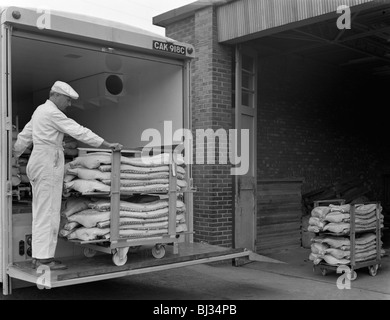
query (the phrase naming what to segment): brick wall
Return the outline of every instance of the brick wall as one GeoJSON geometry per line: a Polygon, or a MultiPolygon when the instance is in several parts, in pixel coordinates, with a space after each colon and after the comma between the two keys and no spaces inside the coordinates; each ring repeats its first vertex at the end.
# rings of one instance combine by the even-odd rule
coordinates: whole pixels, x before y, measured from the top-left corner
{"type": "MultiPolygon", "coordinates": [[[[192,44],[196,47],[195,58],[192,64],[192,118],[193,136],[197,137],[197,130],[211,129],[215,131],[222,128],[228,131],[233,126],[231,92],[231,71],[232,49],[218,44],[217,37],[216,16],[212,6],[198,11],[191,17],[169,26],[166,30],[166,35],[174,39],[192,44]]],[[[207,147],[194,143],[195,163],[193,167],[194,184],[198,190],[194,195],[194,241],[206,241],[211,244],[232,247],[232,210],[233,206],[232,183],[232,178],[230,174],[230,166],[218,164],[220,150],[217,145],[215,150],[216,158],[215,164],[207,164],[207,147]],[[204,164],[199,164],[201,159],[204,159],[204,164]],[[203,151],[198,150],[202,147],[203,151]]],[[[226,151],[227,145],[223,145],[221,151],[226,151]]]]}
{"type": "Polygon", "coordinates": [[[381,176],[380,167],[384,160],[383,150],[384,146],[383,135],[375,133],[378,129],[376,122],[381,113],[374,113],[381,98],[375,94],[371,94],[373,87],[373,79],[343,72],[339,69],[297,56],[285,56],[281,58],[268,58],[260,60],[258,124],[258,175],[259,179],[270,178],[304,177],[303,193],[325,186],[341,178],[352,178],[362,171],[372,190],[371,200],[379,200],[381,196],[381,176]]]}

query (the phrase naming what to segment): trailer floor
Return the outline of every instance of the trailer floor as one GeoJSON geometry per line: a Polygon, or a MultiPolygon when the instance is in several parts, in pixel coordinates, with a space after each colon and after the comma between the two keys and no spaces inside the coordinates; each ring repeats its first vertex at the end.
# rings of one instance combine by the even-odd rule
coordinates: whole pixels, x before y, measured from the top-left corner
{"type": "Polygon", "coordinates": [[[8,272],[11,278],[17,279],[51,288],[75,284],[115,278],[131,275],[164,270],[204,263],[249,256],[250,252],[244,249],[234,249],[199,243],[178,243],[179,250],[178,254],[173,254],[173,247],[169,245],[166,246],[166,253],[163,258],[157,259],[152,256],[151,247],[143,246],[134,252],[129,251],[127,263],[122,266],[116,266],[112,259],[112,255],[100,253],[91,258],[83,257],[76,257],[61,259],[61,261],[69,267],[65,270],[50,271],[33,269],[31,261],[17,262],[9,267],[8,272]]]}

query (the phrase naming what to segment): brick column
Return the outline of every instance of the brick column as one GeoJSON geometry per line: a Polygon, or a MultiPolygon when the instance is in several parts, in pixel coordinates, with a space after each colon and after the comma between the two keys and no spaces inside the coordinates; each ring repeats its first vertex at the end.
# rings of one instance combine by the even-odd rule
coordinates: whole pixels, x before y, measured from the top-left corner
{"type": "MultiPolygon", "coordinates": [[[[192,123],[194,140],[196,140],[198,130],[212,129],[215,133],[218,129],[225,129],[227,133],[234,127],[232,103],[232,57],[233,47],[223,46],[218,43],[217,28],[217,20],[214,6],[211,6],[198,11],[191,17],[171,25],[167,29],[167,36],[177,40],[193,44],[197,54],[192,65],[192,123]]],[[[194,240],[228,247],[232,247],[233,195],[233,185],[229,162],[225,164],[219,164],[219,156],[218,137],[215,150],[216,159],[215,164],[207,164],[207,152],[199,152],[200,145],[194,141],[194,162],[193,171],[194,185],[199,189],[194,195],[194,240]],[[203,164],[199,164],[201,158],[205,159],[203,164]]],[[[224,152],[228,152],[226,144],[222,146],[224,152]]]]}

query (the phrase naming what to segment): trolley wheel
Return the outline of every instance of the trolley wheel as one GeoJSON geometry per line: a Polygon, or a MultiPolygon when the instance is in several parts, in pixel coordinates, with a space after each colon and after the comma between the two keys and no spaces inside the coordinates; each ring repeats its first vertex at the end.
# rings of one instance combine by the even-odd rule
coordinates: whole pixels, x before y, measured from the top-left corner
{"type": "Polygon", "coordinates": [[[123,255],[123,257],[121,257],[119,252],[116,252],[112,257],[112,259],[115,265],[118,266],[122,266],[126,264],[127,260],[127,255],[123,255]]]}
{"type": "Polygon", "coordinates": [[[368,267],[369,273],[372,276],[376,276],[377,274],[378,268],[379,270],[379,266],[377,263],[376,265],[370,266],[368,267]]]}
{"type": "Polygon", "coordinates": [[[165,247],[162,245],[155,245],[152,249],[152,254],[154,258],[159,259],[163,258],[165,255],[165,247]]]}
{"type": "Polygon", "coordinates": [[[356,271],[352,270],[348,272],[346,272],[347,278],[348,280],[353,281],[357,279],[357,275],[356,271]]]}
{"type": "Polygon", "coordinates": [[[92,249],[88,248],[84,248],[83,253],[85,257],[90,258],[94,257],[96,253],[96,251],[92,249]]]}
{"type": "Polygon", "coordinates": [[[319,269],[321,270],[321,274],[324,276],[326,276],[328,274],[328,270],[324,268],[319,269]]]}

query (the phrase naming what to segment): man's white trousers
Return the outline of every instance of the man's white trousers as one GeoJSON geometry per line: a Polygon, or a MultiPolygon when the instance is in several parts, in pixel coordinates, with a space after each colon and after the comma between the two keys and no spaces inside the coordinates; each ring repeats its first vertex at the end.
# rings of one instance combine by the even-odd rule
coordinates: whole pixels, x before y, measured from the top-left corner
{"type": "Polygon", "coordinates": [[[32,226],[32,257],[39,259],[53,258],[55,254],[59,230],[63,182],[64,170],[64,158],[62,146],[45,146],[35,145],[27,165],[27,175],[32,186],[32,193],[33,197],[32,208],[33,213],[32,226]]]}

